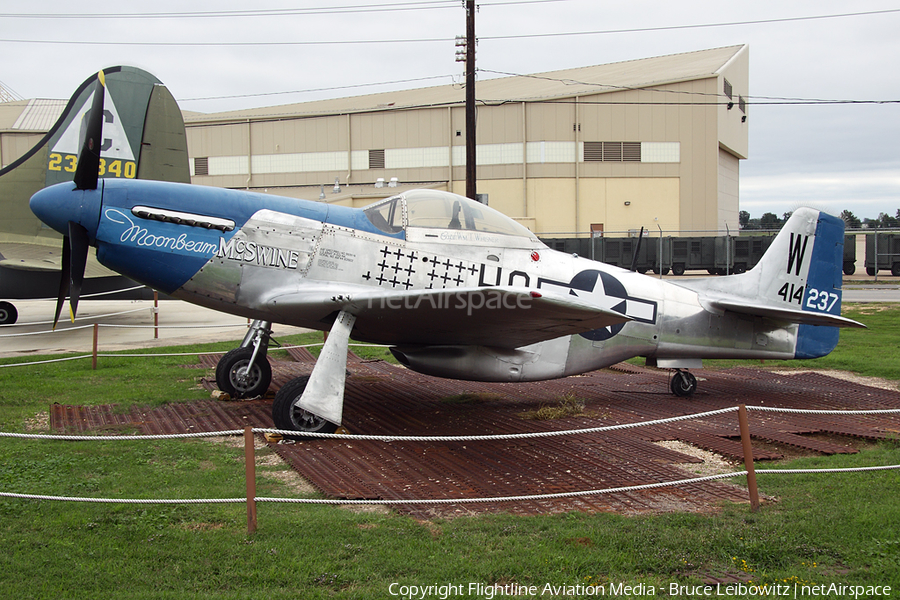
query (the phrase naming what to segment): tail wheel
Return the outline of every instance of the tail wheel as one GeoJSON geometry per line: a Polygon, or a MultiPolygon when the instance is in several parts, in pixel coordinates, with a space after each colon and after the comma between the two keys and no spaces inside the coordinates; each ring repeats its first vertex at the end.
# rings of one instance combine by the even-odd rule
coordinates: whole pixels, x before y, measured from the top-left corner
{"type": "Polygon", "coordinates": [[[894,276],[900,276],[900,263],[893,263],[891,270],[891,274],[894,276]]]}
{"type": "Polygon", "coordinates": [[[271,367],[265,355],[260,353],[251,367],[250,362],[253,355],[253,347],[241,347],[226,353],[219,362],[216,369],[216,382],[219,389],[234,398],[250,398],[263,395],[267,391],[272,379],[271,367]]]}
{"type": "Polygon", "coordinates": [[[680,397],[689,397],[693,395],[697,388],[697,381],[695,376],[691,373],[687,371],[681,371],[679,370],[674,373],[670,384],[670,388],[673,394],[680,397]]]}
{"type": "MultiPolygon", "coordinates": [[[[286,384],[276,393],[272,408],[273,421],[276,428],[281,430],[298,431],[310,433],[334,433],[339,426],[300,407],[298,403],[309,381],[310,376],[301,376],[290,381],[286,384]]],[[[293,439],[303,439],[301,436],[293,439]]]]}

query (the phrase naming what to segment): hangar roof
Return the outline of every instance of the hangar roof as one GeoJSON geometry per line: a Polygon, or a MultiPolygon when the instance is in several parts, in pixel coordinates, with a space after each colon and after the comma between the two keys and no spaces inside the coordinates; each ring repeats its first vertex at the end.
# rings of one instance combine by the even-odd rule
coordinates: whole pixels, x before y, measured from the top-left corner
{"type": "MultiPolygon", "coordinates": [[[[737,45],[726,47],[520,76],[502,77],[478,81],[478,101],[506,100],[523,101],[545,100],[619,91],[624,88],[643,88],[716,76],[719,71],[746,46],[737,45]]],[[[398,91],[236,111],[204,114],[188,112],[184,114],[186,124],[199,124],[218,121],[295,117],[420,107],[458,105],[464,103],[465,87],[458,85],[446,85],[398,91]]]]}

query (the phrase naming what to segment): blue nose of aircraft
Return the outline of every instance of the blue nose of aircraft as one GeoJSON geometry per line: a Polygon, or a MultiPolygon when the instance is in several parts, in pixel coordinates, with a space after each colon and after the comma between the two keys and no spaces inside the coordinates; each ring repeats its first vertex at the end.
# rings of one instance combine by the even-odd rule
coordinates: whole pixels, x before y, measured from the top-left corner
{"type": "Polygon", "coordinates": [[[69,230],[68,223],[71,221],[79,224],[85,228],[91,243],[95,242],[99,220],[102,200],[103,186],[102,178],[96,190],[81,190],[73,189],[73,183],[63,183],[44,188],[33,195],[30,201],[30,207],[33,213],[44,223],[64,235],[68,235],[69,230]]]}

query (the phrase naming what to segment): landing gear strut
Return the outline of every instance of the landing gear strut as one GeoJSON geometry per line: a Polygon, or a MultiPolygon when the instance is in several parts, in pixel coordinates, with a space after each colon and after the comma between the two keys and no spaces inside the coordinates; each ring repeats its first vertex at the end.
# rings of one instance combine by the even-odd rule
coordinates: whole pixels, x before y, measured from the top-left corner
{"type": "Polygon", "coordinates": [[[687,371],[676,369],[672,377],[670,384],[670,388],[673,394],[680,397],[689,397],[693,395],[697,388],[697,380],[694,375],[687,371]]]}
{"type": "Polygon", "coordinates": [[[272,380],[271,368],[266,357],[271,331],[271,322],[257,321],[253,322],[240,347],[225,354],[218,363],[216,369],[216,382],[219,389],[234,398],[249,398],[264,395],[272,380]]]}
{"type": "Polygon", "coordinates": [[[315,433],[334,433],[342,421],[343,400],[349,340],[349,336],[356,319],[354,315],[341,311],[336,318],[322,351],[310,375],[293,379],[281,388],[276,394],[272,409],[273,421],[277,429],[315,433]]]}

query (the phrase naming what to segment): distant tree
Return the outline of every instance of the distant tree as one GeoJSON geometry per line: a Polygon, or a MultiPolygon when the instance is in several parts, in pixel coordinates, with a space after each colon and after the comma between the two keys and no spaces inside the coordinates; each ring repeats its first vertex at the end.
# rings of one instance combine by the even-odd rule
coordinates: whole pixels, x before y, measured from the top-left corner
{"type": "Polygon", "coordinates": [[[764,213],[760,219],[760,228],[765,229],[777,229],[781,227],[782,223],[774,213],[768,212],[764,213]]]}
{"type": "Polygon", "coordinates": [[[881,223],[880,228],[895,228],[900,226],[900,220],[886,213],[879,213],[878,221],[881,223]]]}
{"type": "Polygon", "coordinates": [[[847,228],[852,228],[859,229],[862,225],[861,220],[857,217],[849,210],[843,210],[840,216],[844,221],[847,228]]]}
{"type": "Polygon", "coordinates": [[[792,214],[792,211],[787,212],[783,213],[782,222],[785,223],[789,220],[792,214]]]}
{"type": "MultiPolygon", "coordinates": [[[[750,221],[750,213],[747,211],[739,211],[739,225],[741,229],[746,229],[750,221]]],[[[900,210],[898,210],[898,214],[900,214],[900,210]]]]}

